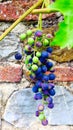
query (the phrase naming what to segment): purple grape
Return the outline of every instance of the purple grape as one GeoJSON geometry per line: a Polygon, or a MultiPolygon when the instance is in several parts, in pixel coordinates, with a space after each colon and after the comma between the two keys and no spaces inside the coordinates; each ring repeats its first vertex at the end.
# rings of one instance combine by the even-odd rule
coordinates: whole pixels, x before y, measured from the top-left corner
{"type": "Polygon", "coordinates": [[[42,47],[42,43],[40,42],[36,42],[36,46],[38,47],[42,47]]]}
{"type": "Polygon", "coordinates": [[[15,54],[15,59],[17,60],[21,60],[22,58],[22,56],[19,52],[15,54]]]}
{"type": "Polygon", "coordinates": [[[47,124],[48,126],[48,120],[46,119],[42,121],[42,125],[46,126],[47,124]]]}
{"type": "Polygon", "coordinates": [[[49,38],[49,39],[54,37],[51,35],[53,34],[47,34],[47,38],[49,38]]]}
{"type": "Polygon", "coordinates": [[[42,94],[39,92],[35,94],[34,98],[35,100],[39,100],[42,99],[42,94]]]}
{"type": "Polygon", "coordinates": [[[52,109],[54,106],[53,102],[52,104],[51,102],[49,105],[48,103],[48,108],[52,109]]]}
{"type": "Polygon", "coordinates": [[[39,115],[39,111],[36,111],[35,115],[38,117],[39,115]]]}
{"type": "Polygon", "coordinates": [[[43,90],[43,94],[45,95],[49,95],[49,94],[48,90],[43,90]]]}
{"type": "Polygon", "coordinates": [[[48,86],[49,89],[52,89],[56,86],[52,83],[49,83],[48,86]]]}
{"type": "Polygon", "coordinates": [[[54,101],[53,100],[52,97],[49,97],[45,100],[50,104],[54,101]]]}
{"type": "Polygon", "coordinates": [[[42,88],[43,90],[47,90],[48,88],[48,84],[47,83],[43,83],[42,86],[42,88]]]}
{"type": "Polygon", "coordinates": [[[42,36],[42,32],[39,30],[35,32],[35,36],[40,37],[42,36]]]}

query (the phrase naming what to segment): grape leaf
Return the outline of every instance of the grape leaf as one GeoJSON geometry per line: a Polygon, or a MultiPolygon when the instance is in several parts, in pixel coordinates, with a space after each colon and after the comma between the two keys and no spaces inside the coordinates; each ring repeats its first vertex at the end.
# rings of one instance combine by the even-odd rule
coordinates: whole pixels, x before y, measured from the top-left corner
{"type": "Polygon", "coordinates": [[[56,0],[54,3],[49,6],[50,9],[60,11],[64,16],[64,20],[60,23],[59,24],[59,28],[57,32],[56,31],[55,36],[52,42],[51,43],[52,46],[60,46],[62,48],[69,47],[67,48],[72,48],[73,46],[73,0],[56,0]]]}

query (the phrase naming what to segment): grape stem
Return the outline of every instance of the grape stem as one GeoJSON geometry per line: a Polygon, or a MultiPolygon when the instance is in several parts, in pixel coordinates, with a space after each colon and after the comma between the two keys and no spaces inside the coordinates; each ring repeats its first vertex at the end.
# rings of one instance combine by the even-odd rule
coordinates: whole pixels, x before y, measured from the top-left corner
{"type": "Polygon", "coordinates": [[[17,23],[18,24],[29,14],[36,8],[42,4],[43,0],[40,0],[30,8],[23,14],[18,18],[20,19],[18,19],[5,31],[0,37],[0,41],[11,31],[15,26],[16,28],[17,23]]]}

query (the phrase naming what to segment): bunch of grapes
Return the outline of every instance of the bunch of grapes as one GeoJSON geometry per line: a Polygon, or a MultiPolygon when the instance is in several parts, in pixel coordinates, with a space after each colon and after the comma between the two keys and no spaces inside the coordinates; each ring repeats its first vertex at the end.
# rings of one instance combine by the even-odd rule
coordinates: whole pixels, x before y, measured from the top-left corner
{"type": "MultiPolygon", "coordinates": [[[[53,81],[55,78],[53,66],[53,63],[49,60],[49,56],[50,56],[53,50],[50,46],[50,42],[52,39],[52,35],[50,34],[43,34],[43,32],[39,30],[34,33],[30,30],[27,30],[26,34],[21,34],[20,36],[20,40],[24,42],[24,52],[26,57],[25,59],[25,63],[27,68],[29,72],[29,75],[32,81],[34,81],[34,87],[33,85],[32,90],[34,93],[34,99],[37,100],[41,100],[42,98],[42,103],[38,105],[38,107],[35,114],[41,121],[44,126],[48,124],[48,120],[47,120],[45,115],[44,112],[45,106],[46,104],[48,108],[52,109],[54,107],[53,98],[51,98],[55,95],[55,91],[53,81]],[[49,71],[49,74],[47,74],[47,71],[49,71]]],[[[16,59],[17,60],[21,60],[22,56],[20,53],[16,53],[15,57],[16,59]]]]}

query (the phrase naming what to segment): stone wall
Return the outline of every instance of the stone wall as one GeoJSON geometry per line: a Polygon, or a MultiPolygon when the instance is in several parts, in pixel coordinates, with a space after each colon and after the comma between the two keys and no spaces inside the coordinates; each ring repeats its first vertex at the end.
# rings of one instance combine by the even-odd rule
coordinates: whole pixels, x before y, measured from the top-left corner
{"type": "MultiPolygon", "coordinates": [[[[55,106],[53,110],[46,110],[46,114],[49,122],[49,125],[45,127],[42,126],[39,121],[34,115],[38,102],[34,102],[33,98],[33,94],[31,90],[32,84],[26,79],[28,79],[25,74],[23,76],[22,69],[24,67],[23,64],[20,64],[15,61],[14,54],[18,51],[22,53],[22,49],[20,44],[19,35],[21,33],[26,32],[27,29],[33,27],[33,25],[27,26],[26,27],[25,22],[22,22],[10,33],[9,34],[6,38],[1,41],[0,42],[0,126],[1,130],[34,130],[32,129],[39,130],[73,130],[73,82],[68,82],[70,83],[64,82],[56,82],[56,95],[54,98],[55,106]]],[[[0,22],[0,35],[13,23],[10,23],[0,22]]],[[[64,67],[70,65],[72,68],[73,66],[73,62],[69,63],[61,63],[64,67]]],[[[55,65],[60,65],[58,62],[54,61],[53,61],[55,65]]],[[[59,21],[62,20],[62,17],[60,17],[59,21]]],[[[45,27],[48,27],[47,26],[44,21],[45,27]]],[[[55,22],[54,25],[56,24],[55,22]]]]}

